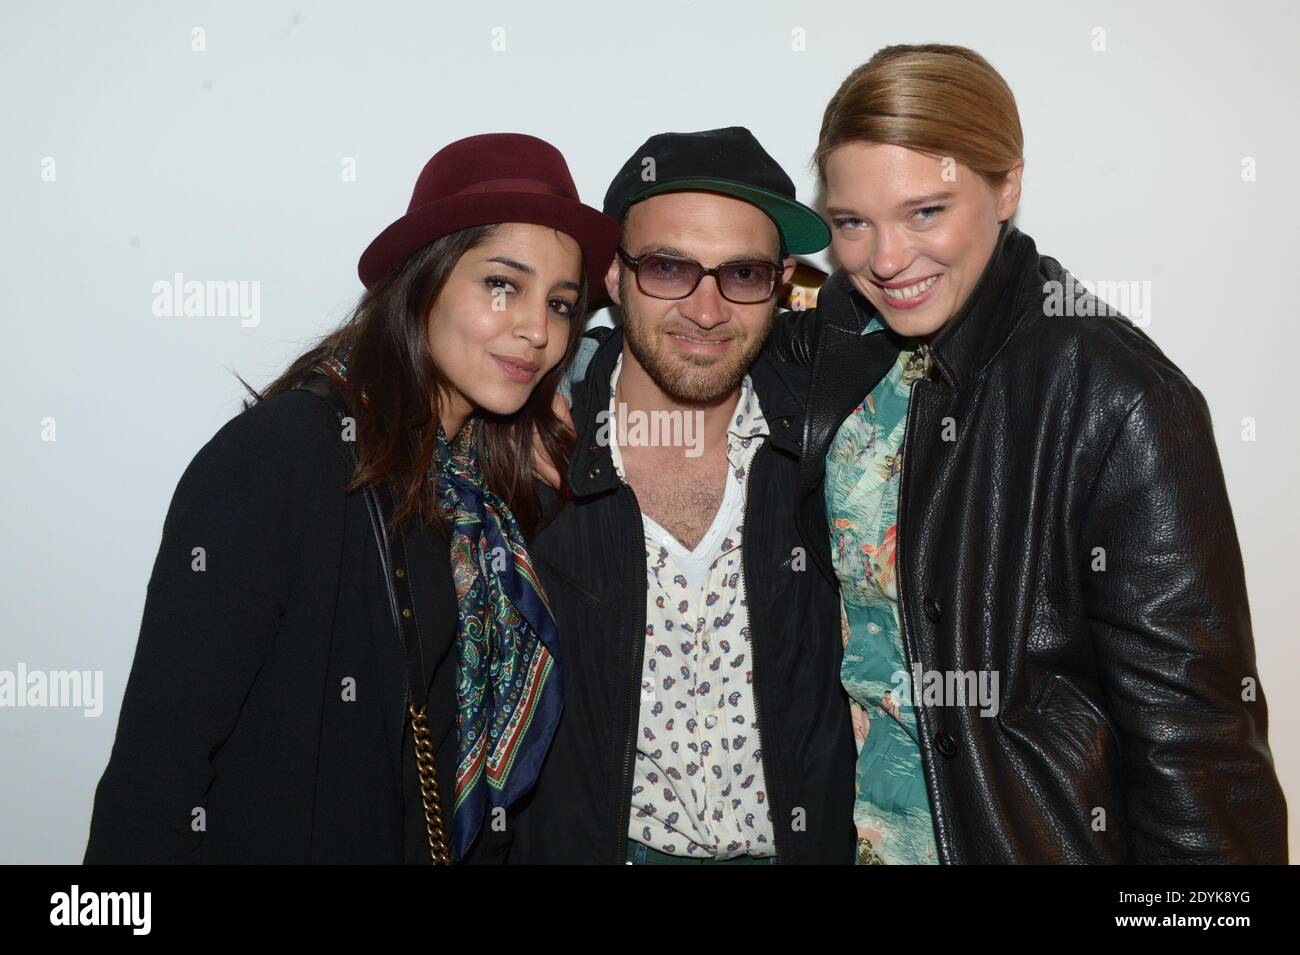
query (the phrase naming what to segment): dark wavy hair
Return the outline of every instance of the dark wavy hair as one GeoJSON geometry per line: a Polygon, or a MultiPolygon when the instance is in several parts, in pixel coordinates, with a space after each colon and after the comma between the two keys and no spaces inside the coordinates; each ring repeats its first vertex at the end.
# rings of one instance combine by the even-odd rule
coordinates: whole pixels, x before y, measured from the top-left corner
{"type": "MultiPolygon", "coordinates": [[[[316,364],[346,345],[349,349],[346,392],[356,423],[357,469],[346,490],[354,491],[376,481],[390,481],[397,502],[389,530],[412,514],[447,537],[447,522],[437,502],[435,482],[426,479],[436,451],[437,405],[448,384],[428,346],[428,314],[461,256],[495,234],[501,226],[494,224],[464,229],[439,238],[412,254],[404,265],[366,290],[345,322],[295,359],[281,375],[259,392],[239,378],[253,398],[242,403],[245,410],[255,402],[293,390],[316,364]],[[365,406],[356,398],[362,390],[367,398],[365,406]]],[[[542,500],[533,478],[533,429],[562,475],[561,498],[568,493],[567,468],[576,437],[555,415],[550,404],[582,331],[588,306],[588,290],[584,274],[563,359],[541,379],[519,412],[503,417],[480,411],[479,460],[486,484],[505,501],[526,535],[531,535],[544,516],[542,500]]]]}

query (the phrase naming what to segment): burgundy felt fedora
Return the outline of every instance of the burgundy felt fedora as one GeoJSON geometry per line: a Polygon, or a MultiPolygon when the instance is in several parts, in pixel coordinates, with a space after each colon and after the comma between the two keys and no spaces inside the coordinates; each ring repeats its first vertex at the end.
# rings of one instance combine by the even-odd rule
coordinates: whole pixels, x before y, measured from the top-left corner
{"type": "Polygon", "coordinates": [[[614,219],[581,202],[565,160],[557,148],[541,139],[524,134],[496,133],[463,138],[441,149],[427,162],[418,178],[406,214],[383,230],[369,245],[359,260],[358,275],[368,288],[403,264],[411,254],[433,240],[464,228],[492,223],[517,222],[550,226],[574,238],[581,246],[587,280],[593,299],[604,294],[604,276],[619,240],[620,226],[614,219]]]}

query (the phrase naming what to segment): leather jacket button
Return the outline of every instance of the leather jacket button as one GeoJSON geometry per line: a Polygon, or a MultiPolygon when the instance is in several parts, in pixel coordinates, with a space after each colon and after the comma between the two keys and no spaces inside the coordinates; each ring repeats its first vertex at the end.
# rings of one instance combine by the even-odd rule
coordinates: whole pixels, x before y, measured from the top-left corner
{"type": "Polygon", "coordinates": [[[587,474],[588,478],[594,480],[599,479],[602,472],[599,465],[592,465],[587,474]]]}
{"type": "Polygon", "coordinates": [[[953,758],[957,753],[958,748],[954,739],[945,730],[939,730],[934,737],[934,743],[937,750],[946,758],[953,758]]]}
{"type": "Polygon", "coordinates": [[[930,621],[937,623],[941,617],[942,613],[940,605],[934,597],[927,595],[924,599],[923,605],[925,614],[930,621]]]}
{"type": "Polygon", "coordinates": [[[590,452],[595,453],[599,451],[599,445],[597,441],[594,440],[589,443],[588,449],[590,452]]]}

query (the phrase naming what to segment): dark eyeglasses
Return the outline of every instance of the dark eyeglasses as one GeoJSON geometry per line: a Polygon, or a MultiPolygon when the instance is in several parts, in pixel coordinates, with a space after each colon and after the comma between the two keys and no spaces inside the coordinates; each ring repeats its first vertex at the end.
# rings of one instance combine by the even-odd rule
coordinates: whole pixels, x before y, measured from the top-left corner
{"type": "Polygon", "coordinates": [[[740,261],[724,263],[713,268],[705,268],[695,260],[650,251],[633,258],[620,245],[617,252],[622,261],[633,270],[639,290],[648,296],[670,300],[684,299],[693,293],[704,276],[713,275],[723,298],[736,304],[756,304],[770,299],[776,290],[777,279],[784,269],[781,264],[764,261],[740,261]]]}

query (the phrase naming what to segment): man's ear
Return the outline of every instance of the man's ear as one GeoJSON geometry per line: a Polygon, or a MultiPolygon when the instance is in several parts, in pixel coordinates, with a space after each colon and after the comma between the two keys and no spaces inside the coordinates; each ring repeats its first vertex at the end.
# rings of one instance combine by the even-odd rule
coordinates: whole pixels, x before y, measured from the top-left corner
{"type": "Polygon", "coordinates": [[[997,188],[997,219],[1001,222],[1011,218],[1017,210],[1021,192],[1021,182],[1024,164],[1022,160],[1018,160],[1009,170],[1004,180],[997,188]]]}
{"type": "Polygon", "coordinates": [[[796,259],[792,256],[788,256],[784,261],[783,270],[779,284],[779,286],[783,286],[789,282],[797,265],[796,259]]]}
{"type": "Polygon", "coordinates": [[[605,285],[607,293],[612,301],[618,306],[622,306],[619,289],[619,281],[621,264],[617,252],[609,266],[605,275],[605,285]]]}

